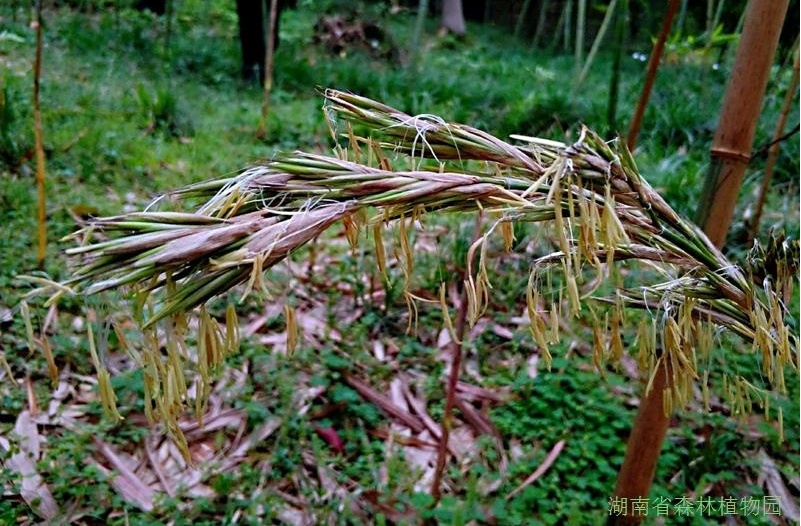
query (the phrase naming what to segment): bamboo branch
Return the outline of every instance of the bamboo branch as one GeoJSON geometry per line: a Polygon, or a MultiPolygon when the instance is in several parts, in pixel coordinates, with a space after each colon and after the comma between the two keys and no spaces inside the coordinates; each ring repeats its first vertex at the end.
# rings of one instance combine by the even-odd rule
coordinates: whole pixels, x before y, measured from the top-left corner
{"type": "MultiPolygon", "coordinates": [[[[538,48],[544,28],[548,12],[549,6],[551,0],[543,0],[540,6],[539,11],[538,19],[534,36],[532,42],[532,47],[538,48]]],[[[556,32],[554,33],[558,35],[559,30],[557,26],[556,32]]]]}

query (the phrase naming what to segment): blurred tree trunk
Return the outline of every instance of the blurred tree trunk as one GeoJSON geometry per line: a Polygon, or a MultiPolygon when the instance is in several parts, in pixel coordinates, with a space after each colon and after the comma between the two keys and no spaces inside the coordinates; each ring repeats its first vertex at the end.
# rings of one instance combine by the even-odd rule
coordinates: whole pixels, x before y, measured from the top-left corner
{"type": "Polygon", "coordinates": [[[266,19],[265,0],[236,0],[236,6],[239,23],[239,30],[242,59],[242,74],[244,79],[258,82],[263,85],[265,76],[265,61],[267,42],[266,36],[268,31],[267,27],[272,27],[274,47],[275,50],[279,47],[280,19],[283,10],[296,4],[296,0],[278,0],[274,23],[266,19]]]}
{"type": "Polygon", "coordinates": [[[566,52],[570,49],[570,45],[572,30],[571,24],[572,16],[572,12],[573,0],[567,0],[563,11],[564,15],[564,24],[563,43],[563,47],[566,52]]]}
{"type": "Polygon", "coordinates": [[[429,0],[419,0],[417,15],[411,42],[410,44],[411,50],[410,54],[411,58],[410,64],[411,78],[413,83],[416,79],[417,72],[419,65],[423,40],[422,38],[426,17],[428,12],[429,0]]]}
{"type": "Polygon", "coordinates": [[[445,32],[454,34],[458,36],[462,36],[466,34],[466,27],[461,0],[443,0],[442,9],[442,18],[441,27],[445,32]]]}
{"type": "Polygon", "coordinates": [[[141,10],[148,10],[155,14],[160,15],[165,14],[166,10],[166,6],[167,0],[139,0],[135,5],[136,9],[141,10]]]}
{"type": "MultiPolygon", "coordinates": [[[[605,15],[601,25],[597,33],[586,59],[583,64],[579,64],[579,71],[576,80],[572,89],[573,94],[577,93],[578,89],[586,78],[593,64],[596,55],[604,38],[610,24],[614,17],[617,3],[618,0],[611,0],[606,9],[605,15]]],[[[621,42],[616,49],[619,49],[622,44],[621,42]]],[[[613,62],[613,68],[615,67],[613,62]]]]}
{"type": "Polygon", "coordinates": [[[264,9],[263,0],[236,0],[236,6],[239,23],[239,32],[242,57],[242,75],[245,80],[263,82],[264,76],[264,60],[266,52],[266,43],[264,23],[264,9]]]}
{"type": "Polygon", "coordinates": [[[524,0],[522,6],[518,15],[514,30],[514,34],[515,38],[519,38],[522,33],[523,28],[526,22],[527,17],[530,6],[531,0],[524,0]]]}
{"type": "Polygon", "coordinates": [[[748,6],[745,23],[736,55],[732,73],[723,103],[721,116],[711,149],[711,164],[696,215],[696,222],[702,226],[714,244],[722,247],[730,225],[740,186],[750,159],[752,145],[769,75],[783,22],[787,12],[789,0],[751,0],[748,6]]]}
{"type": "Polygon", "coordinates": [[[269,115],[270,103],[270,97],[272,89],[273,72],[274,54],[276,34],[276,25],[278,17],[278,0],[270,0],[269,3],[270,8],[269,25],[267,40],[265,62],[265,72],[263,80],[263,100],[261,116],[259,127],[257,131],[257,138],[262,139],[266,138],[267,134],[267,120],[269,115]]]}
{"type": "Polygon", "coordinates": [[[543,0],[540,6],[540,12],[539,12],[537,24],[532,44],[533,47],[537,48],[541,39],[545,24],[549,8],[550,0],[543,0]]]}
{"type": "Polygon", "coordinates": [[[621,7],[615,16],[615,25],[614,29],[615,37],[615,44],[613,54],[612,73],[610,79],[609,95],[607,107],[607,124],[610,134],[617,134],[617,113],[620,85],[622,59],[626,43],[626,28],[628,27],[629,17],[628,0],[623,0],[621,7]]]}

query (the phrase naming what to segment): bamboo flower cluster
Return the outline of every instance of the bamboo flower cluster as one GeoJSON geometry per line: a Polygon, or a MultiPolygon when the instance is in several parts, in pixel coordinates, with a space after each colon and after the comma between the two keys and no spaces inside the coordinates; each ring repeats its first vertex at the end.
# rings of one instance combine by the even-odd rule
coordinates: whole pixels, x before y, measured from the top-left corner
{"type": "MultiPolygon", "coordinates": [[[[574,144],[517,136],[525,145],[514,146],[480,130],[429,115],[412,116],[362,96],[327,89],[324,110],[337,146],[337,157],[298,152],[278,156],[235,177],[204,182],[171,192],[173,197],[206,201],[193,213],[150,211],[94,220],[75,236],[89,242],[67,252],[81,262],[61,288],[88,294],[125,287],[134,297],[135,312],[144,329],[154,334],[159,324],[177,340],[165,359],[158,350],[158,337],[150,336],[154,347],[137,356],[145,371],[148,397],[169,425],[187,399],[181,359],[188,355],[182,339],[186,314],[199,308],[202,333],[197,368],[207,386],[209,373],[235,345],[235,319],[230,311],[223,331],[202,306],[209,300],[244,284],[246,293],[262,285],[263,273],[340,220],[345,225],[349,241],[355,244],[364,225],[374,234],[376,260],[382,273],[386,272],[382,226],[395,219],[401,228],[401,252],[408,273],[414,260],[405,232],[422,213],[487,210],[499,218],[469,250],[468,319],[473,324],[486,308],[491,286],[486,267],[488,238],[497,230],[511,246],[511,223],[524,221],[553,225],[559,249],[533,262],[526,300],[532,333],[545,356],[558,337],[562,301],[547,302],[540,288],[548,272],[563,271],[564,296],[572,314],[578,314],[582,302],[597,292],[581,277],[592,268],[608,281],[617,262],[638,259],[659,270],[662,281],[625,289],[620,283],[615,295],[604,299],[612,307],[596,325],[596,360],[620,358],[623,348],[619,326],[626,320],[625,308],[649,309],[654,319],[641,322],[637,338],[639,363],[651,380],[664,361],[673,375],[666,409],[686,402],[719,326],[738,334],[760,354],[764,374],[775,388],[783,390],[783,367],[798,367],[796,351],[785,321],[785,306],[797,269],[798,245],[781,239],[753,252],[751,269],[743,269],[727,259],[696,226],[680,217],[640,175],[632,157],[622,141],[605,142],[586,128],[574,144]]],[[[734,380],[726,385],[733,400],[761,399],[757,388],[734,380]]],[[[198,392],[197,410],[201,411],[207,387],[198,392]]]]}

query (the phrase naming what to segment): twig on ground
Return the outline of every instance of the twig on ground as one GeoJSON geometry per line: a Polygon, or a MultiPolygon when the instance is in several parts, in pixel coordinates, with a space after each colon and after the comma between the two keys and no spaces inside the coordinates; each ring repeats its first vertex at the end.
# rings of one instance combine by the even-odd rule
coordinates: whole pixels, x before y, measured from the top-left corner
{"type": "MultiPolygon", "coordinates": [[[[435,468],[431,489],[431,495],[433,499],[433,505],[437,504],[441,497],[441,481],[448,455],[448,444],[453,415],[453,409],[457,405],[456,396],[457,386],[461,369],[464,336],[466,331],[468,312],[468,294],[465,286],[462,291],[453,335],[449,348],[451,356],[450,368],[447,385],[445,404],[435,468]]],[[[482,225],[482,217],[480,213],[476,219],[471,246],[479,239],[482,225]]],[[[467,283],[468,264],[465,268],[463,279],[463,283],[467,283]]]]}
{"type": "Polygon", "coordinates": [[[565,445],[565,440],[559,440],[554,446],[540,465],[526,480],[506,496],[506,500],[510,500],[514,496],[541,477],[553,464],[565,445]]]}

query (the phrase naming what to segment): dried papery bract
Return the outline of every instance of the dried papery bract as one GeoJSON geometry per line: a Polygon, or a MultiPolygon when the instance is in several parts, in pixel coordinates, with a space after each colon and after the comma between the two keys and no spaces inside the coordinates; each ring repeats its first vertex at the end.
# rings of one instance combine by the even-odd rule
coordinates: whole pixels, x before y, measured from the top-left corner
{"type": "MultiPolygon", "coordinates": [[[[529,321],[529,327],[531,332],[548,369],[550,369],[552,361],[552,356],[550,350],[550,344],[553,343],[553,338],[549,341],[545,317],[546,314],[542,305],[539,292],[539,284],[535,277],[535,272],[531,272],[529,278],[526,290],[526,297],[527,313],[529,321]]],[[[552,310],[549,315],[553,321],[557,323],[556,327],[558,328],[558,322],[556,322],[556,313],[552,310]]],[[[551,334],[553,337],[553,330],[551,334]]]]}
{"type": "Polygon", "coordinates": [[[474,326],[478,319],[482,316],[486,309],[489,301],[489,291],[492,287],[489,278],[486,266],[486,250],[489,237],[499,223],[496,222],[487,232],[473,243],[468,250],[467,255],[467,280],[465,281],[466,293],[468,302],[467,319],[471,327],[474,326]],[[478,260],[478,269],[474,277],[473,266],[473,262],[476,258],[476,251],[479,251],[478,260]]]}
{"type": "MultiPolygon", "coordinates": [[[[468,320],[474,324],[489,303],[488,238],[497,227],[506,248],[511,246],[511,222],[550,224],[556,243],[555,251],[534,260],[525,296],[531,331],[547,365],[551,358],[549,349],[557,340],[563,309],[580,316],[587,302],[601,301],[595,331],[597,368],[622,358],[626,309],[640,309],[660,322],[642,321],[637,332],[637,358],[643,379],[670,371],[672,388],[664,398],[665,409],[673,409],[690,399],[694,382],[708,382],[712,327],[724,327],[748,342],[760,354],[766,378],[778,389],[783,389],[783,367],[798,368],[798,355],[784,320],[789,287],[798,267],[798,246],[779,240],[752,258],[770,271],[763,287],[751,285],[759,271],[746,271],[727,259],[692,223],[678,216],[641,175],[622,141],[606,142],[585,127],[573,145],[531,137],[519,148],[475,128],[428,115],[414,117],[367,98],[334,90],[325,90],[325,112],[335,140],[344,129],[351,148],[338,148],[335,157],[298,152],[282,154],[235,177],[200,183],[172,192],[173,196],[207,200],[193,213],[145,212],[92,220],[78,237],[100,232],[106,237],[70,250],[70,254],[81,262],[59,292],[93,293],[116,288],[132,287],[136,319],[149,331],[142,355],[149,417],[160,415],[168,429],[179,433],[176,419],[186,402],[183,359],[187,356],[181,318],[241,284],[245,293],[262,288],[262,274],[342,220],[348,240],[355,245],[361,224],[372,225],[378,270],[388,278],[389,270],[380,228],[388,222],[398,225],[395,257],[403,274],[403,297],[409,310],[409,330],[416,326],[418,302],[427,301],[410,291],[415,255],[411,238],[423,215],[436,212],[498,214],[501,219],[470,248],[465,286],[468,320]],[[645,262],[647,282],[625,288],[616,269],[620,261],[645,262]],[[541,286],[561,270],[560,288],[541,286]],[[165,335],[167,357],[162,357],[156,327],[165,335]],[[374,167],[345,158],[348,151],[363,162],[373,161],[374,167]],[[593,283],[584,278],[587,270],[598,275],[593,283]],[[612,290],[605,299],[596,291],[612,290]]],[[[225,331],[201,309],[203,351],[197,356],[212,369],[237,342],[228,312],[225,331]]],[[[448,307],[441,294],[438,302],[445,315],[448,307]]]]}

